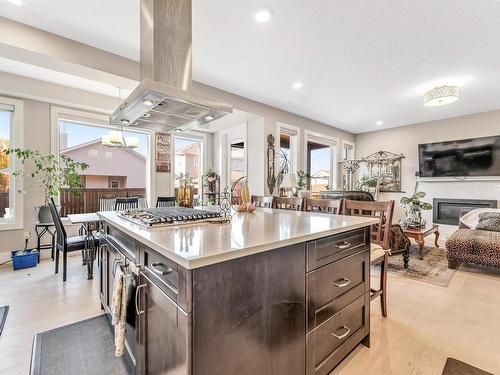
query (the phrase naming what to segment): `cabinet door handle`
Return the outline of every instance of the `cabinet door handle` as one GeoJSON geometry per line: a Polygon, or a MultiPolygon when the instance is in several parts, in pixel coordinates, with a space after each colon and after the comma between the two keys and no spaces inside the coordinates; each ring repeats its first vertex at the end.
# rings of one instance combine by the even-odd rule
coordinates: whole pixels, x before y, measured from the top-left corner
{"type": "Polygon", "coordinates": [[[344,243],[339,244],[335,244],[334,246],[339,249],[345,249],[351,246],[351,243],[347,241],[342,242],[344,243]]]}
{"type": "Polygon", "coordinates": [[[344,278],[343,278],[341,282],[333,282],[333,285],[340,288],[345,287],[351,283],[351,280],[344,278]]]}
{"type": "Polygon", "coordinates": [[[152,263],[150,266],[151,270],[155,273],[163,276],[168,274],[172,272],[173,270],[172,268],[167,266],[161,262],[155,262],[157,263],[152,263]],[[163,270],[157,268],[157,267],[160,266],[166,269],[163,270]]]}
{"type": "Polygon", "coordinates": [[[336,333],[331,333],[333,336],[340,340],[344,338],[350,333],[351,329],[346,326],[341,327],[347,331],[343,334],[341,335],[334,334],[336,333]]]}
{"type": "Polygon", "coordinates": [[[147,286],[147,284],[142,284],[136,287],[135,300],[135,304],[136,312],[138,316],[143,314],[146,311],[142,310],[139,310],[139,293],[141,288],[147,286]]]}

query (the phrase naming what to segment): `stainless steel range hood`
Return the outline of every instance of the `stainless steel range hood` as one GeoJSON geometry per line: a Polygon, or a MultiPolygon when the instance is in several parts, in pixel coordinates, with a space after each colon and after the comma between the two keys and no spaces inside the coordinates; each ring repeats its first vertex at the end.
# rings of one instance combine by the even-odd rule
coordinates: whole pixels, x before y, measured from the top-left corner
{"type": "Polygon", "coordinates": [[[214,120],[232,112],[232,105],[198,95],[191,91],[192,75],[192,11],[191,0],[141,0],[140,7],[140,25],[141,29],[140,62],[141,83],[129,96],[110,117],[110,122],[115,125],[129,126],[159,131],[183,131],[195,128],[203,124],[214,120]]]}

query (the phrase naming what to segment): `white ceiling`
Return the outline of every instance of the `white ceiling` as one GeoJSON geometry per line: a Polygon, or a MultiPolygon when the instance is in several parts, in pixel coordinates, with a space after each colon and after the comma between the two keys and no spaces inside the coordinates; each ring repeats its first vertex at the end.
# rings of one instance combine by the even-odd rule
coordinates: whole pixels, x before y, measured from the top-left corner
{"type": "MultiPolygon", "coordinates": [[[[500,2],[455,1],[451,2],[401,2],[295,1],[195,1],[193,8],[193,78],[198,81],[356,133],[491,110],[500,109],[500,2]],[[441,84],[457,84],[460,88],[460,99],[451,105],[431,108],[423,107],[422,92],[441,84]],[[270,7],[274,14],[270,23],[257,24],[253,18],[255,10],[263,5],[270,7]],[[292,89],[292,83],[299,80],[305,84],[301,90],[292,89]],[[383,121],[382,127],[374,124],[379,120],[383,121]]],[[[138,0],[101,1],[97,0],[36,1],[24,0],[24,6],[17,7],[2,1],[0,15],[130,58],[138,59],[139,41],[139,13],[138,0]]]]}

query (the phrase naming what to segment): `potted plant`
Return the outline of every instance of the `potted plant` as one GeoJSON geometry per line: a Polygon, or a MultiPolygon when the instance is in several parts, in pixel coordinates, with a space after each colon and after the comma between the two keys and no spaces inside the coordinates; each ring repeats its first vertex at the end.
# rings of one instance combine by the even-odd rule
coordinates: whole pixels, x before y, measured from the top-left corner
{"type": "Polygon", "coordinates": [[[432,210],[432,205],[422,200],[426,195],[426,193],[422,191],[418,192],[415,192],[412,196],[406,197],[402,197],[400,201],[400,207],[409,209],[405,212],[405,217],[401,219],[400,223],[403,227],[412,228],[419,228],[426,225],[422,220],[421,210],[432,210]]]}
{"type": "MultiPolygon", "coordinates": [[[[52,219],[48,205],[49,198],[57,196],[61,188],[68,188],[72,194],[78,195],[77,189],[82,187],[81,180],[79,172],[83,171],[88,168],[88,164],[75,161],[71,158],[65,155],[61,155],[59,159],[54,155],[50,154],[45,155],[36,150],[24,149],[15,148],[15,149],[10,148],[5,150],[6,155],[12,155],[18,158],[24,166],[28,161],[33,165],[33,169],[29,171],[25,169],[17,170],[13,173],[13,176],[29,177],[34,179],[37,185],[43,188],[44,192],[44,205],[38,208],[38,221],[44,223],[51,223],[52,219]]],[[[22,188],[19,192],[23,192],[22,188]]]]}
{"type": "Polygon", "coordinates": [[[373,193],[375,190],[377,186],[377,179],[378,178],[374,177],[363,176],[358,182],[357,189],[363,191],[368,191],[373,193]]]}
{"type": "Polygon", "coordinates": [[[301,170],[300,169],[297,173],[298,180],[297,181],[297,186],[295,189],[295,191],[294,196],[298,197],[301,191],[305,190],[307,185],[307,175],[305,171],[301,170]]]}

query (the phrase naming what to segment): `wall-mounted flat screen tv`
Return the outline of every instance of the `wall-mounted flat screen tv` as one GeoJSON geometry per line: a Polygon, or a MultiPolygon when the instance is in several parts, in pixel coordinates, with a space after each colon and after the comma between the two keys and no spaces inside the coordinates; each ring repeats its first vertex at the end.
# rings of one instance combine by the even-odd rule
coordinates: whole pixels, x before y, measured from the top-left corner
{"type": "Polygon", "coordinates": [[[500,136],[491,136],[487,137],[460,140],[423,144],[418,145],[419,157],[419,175],[422,177],[453,177],[476,176],[500,176],[500,136]]]}

